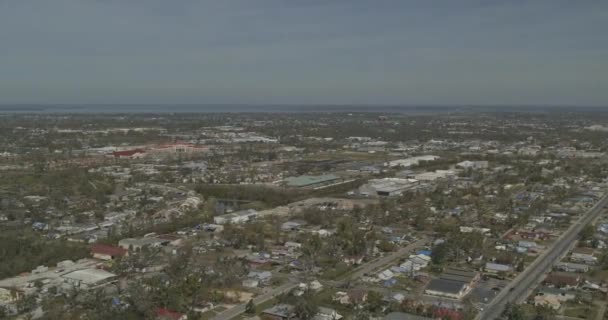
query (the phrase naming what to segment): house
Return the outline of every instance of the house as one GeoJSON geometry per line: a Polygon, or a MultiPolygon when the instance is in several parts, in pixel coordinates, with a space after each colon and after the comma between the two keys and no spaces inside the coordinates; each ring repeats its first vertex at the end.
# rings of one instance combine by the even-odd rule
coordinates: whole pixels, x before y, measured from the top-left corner
{"type": "Polygon", "coordinates": [[[313,318],[313,320],[338,320],[343,318],[343,316],[337,313],[336,310],[330,308],[322,307],[318,307],[318,309],[317,313],[313,318]]]}
{"type": "Polygon", "coordinates": [[[589,265],[593,265],[597,263],[597,257],[594,256],[594,250],[591,248],[575,248],[572,253],[570,257],[572,261],[581,262],[582,262],[589,265]]]}
{"type": "Polygon", "coordinates": [[[128,252],[129,251],[121,247],[112,246],[108,245],[100,244],[94,244],[91,248],[91,253],[94,258],[102,260],[113,260],[119,257],[127,256],[128,252]]]}
{"type": "Polygon", "coordinates": [[[242,286],[248,288],[254,288],[259,286],[259,280],[255,279],[246,279],[242,281],[242,286]]]}
{"type": "Polygon", "coordinates": [[[543,287],[538,290],[538,295],[551,296],[555,297],[558,301],[563,302],[574,300],[576,297],[576,292],[561,289],[548,287],[543,287]]]}
{"type": "Polygon", "coordinates": [[[288,242],[285,242],[284,247],[286,247],[288,249],[292,250],[296,249],[300,249],[302,246],[302,244],[297,242],[290,241],[286,241],[288,242]]]}
{"type": "Polygon", "coordinates": [[[299,231],[301,228],[303,224],[299,222],[291,221],[290,221],[283,223],[281,226],[281,230],[284,231],[299,231]]]}
{"type": "Polygon", "coordinates": [[[533,249],[540,248],[540,247],[536,242],[532,241],[523,241],[523,240],[518,242],[518,247],[529,249],[533,249]]]}
{"type": "Polygon", "coordinates": [[[430,256],[423,254],[419,254],[415,255],[410,255],[408,259],[403,263],[399,267],[405,272],[419,271],[421,269],[427,267],[430,262],[431,258],[430,256]]]}
{"type": "Polygon", "coordinates": [[[269,282],[272,277],[272,273],[268,271],[256,272],[258,271],[250,271],[246,278],[258,280],[260,285],[261,284],[265,284],[269,282]]]}
{"type": "Polygon", "coordinates": [[[386,269],[378,274],[378,278],[382,280],[388,280],[393,278],[394,277],[394,273],[389,269],[386,269]]]}
{"type": "Polygon", "coordinates": [[[368,295],[367,291],[360,289],[353,289],[346,292],[339,291],[334,295],[333,300],[339,302],[340,304],[347,305],[351,304],[354,305],[360,305],[366,302],[368,295]]]}
{"type": "Polygon", "coordinates": [[[560,263],[556,264],[556,269],[561,271],[568,272],[584,273],[589,271],[589,266],[585,264],[581,264],[565,262],[558,262],[560,263]]]}
{"type": "Polygon", "coordinates": [[[155,312],[156,314],[156,319],[161,320],[187,320],[187,315],[177,312],[169,310],[165,308],[157,308],[155,312]]]}
{"type": "Polygon", "coordinates": [[[267,320],[289,320],[295,317],[294,311],[295,307],[291,305],[287,304],[279,304],[265,310],[261,313],[261,318],[267,320]]]}
{"type": "Polygon", "coordinates": [[[503,273],[509,273],[513,272],[513,266],[509,265],[494,263],[487,262],[484,269],[486,273],[494,274],[503,273]]]}
{"type": "Polygon", "coordinates": [[[561,302],[557,298],[553,296],[538,295],[534,297],[534,305],[537,306],[543,306],[548,307],[554,310],[558,310],[561,306],[561,302]]]}
{"type": "Polygon", "coordinates": [[[565,287],[567,288],[572,287],[577,287],[581,281],[581,277],[577,274],[564,272],[551,272],[544,280],[544,284],[551,285],[557,287],[565,287]]]}
{"type": "Polygon", "coordinates": [[[343,262],[350,266],[353,265],[359,265],[363,262],[364,258],[364,256],[360,255],[362,256],[348,256],[343,258],[343,262]]]}
{"type": "Polygon", "coordinates": [[[317,280],[312,280],[308,285],[308,289],[318,292],[319,291],[323,288],[323,285],[317,280]]]}
{"type": "Polygon", "coordinates": [[[415,315],[407,313],[399,312],[391,312],[384,317],[383,320],[432,320],[431,318],[415,315]]]}
{"type": "Polygon", "coordinates": [[[392,298],[393,300],[399,303],[401,303],[404,299],[405,301],[406,296],[404,294],[400,293],[397,293],[392,296],[392,298]]]}

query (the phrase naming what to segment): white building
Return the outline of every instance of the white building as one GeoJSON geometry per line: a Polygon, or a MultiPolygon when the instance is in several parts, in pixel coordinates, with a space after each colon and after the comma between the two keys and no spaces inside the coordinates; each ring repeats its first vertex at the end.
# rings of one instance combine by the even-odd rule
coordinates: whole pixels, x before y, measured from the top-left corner
{"type": "Polygon", "coordinates": [[[456,164],[456,166],[461,168],[468,169],[483,169],[488,168],[489,164],[488,165],[488,161],[470,161],[466,160],[456,164]]]}
{"type": "Polygon", "coordinates": [[[245,210],[226,214],[214,217],[214,223],[220,225],[229,223],[234,224],[239,224],[248,222],[256,219],[258,215],[258,211],[251,209],[245,210]]]}
{"type": "Polygon", "coordinates": [[[84,269],[75,271],[62,275],[66,282],[78,288],[82,288],[86,289],[95,287],[112,282],[116,277],[116,275],[101,269],[89,268],[91,269],[84,269]]]}
{"type": "Polygon", "coordinates": [[[426,155],[422,156],[419,156],[396,160],[390,161],[387,164],[387,166],[392,168],[395,167],[402,167],[406,168],[419,164],[420,161],[433,161],[439,158],[438,156],[430,155],[426,155]]]}

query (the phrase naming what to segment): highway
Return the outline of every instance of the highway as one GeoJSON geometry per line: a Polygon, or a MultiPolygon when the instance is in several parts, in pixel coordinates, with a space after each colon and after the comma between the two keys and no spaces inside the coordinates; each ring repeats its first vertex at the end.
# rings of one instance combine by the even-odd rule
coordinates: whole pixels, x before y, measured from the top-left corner
{"type": "Polygon", "coordinates": [[[572,225],[542,254],[535,259],[528,267],[503,289],[493,301],[481,312],[477,315],[476,320],[488,320],[499,319],[507,304],[523,302],[532,290],[543,280],[544,276],[552,267],[557,262],[566,254],[573,245],[581,230],[599,216],[608,202],[608,195],[605,195],[576,222],[572,225]]]}

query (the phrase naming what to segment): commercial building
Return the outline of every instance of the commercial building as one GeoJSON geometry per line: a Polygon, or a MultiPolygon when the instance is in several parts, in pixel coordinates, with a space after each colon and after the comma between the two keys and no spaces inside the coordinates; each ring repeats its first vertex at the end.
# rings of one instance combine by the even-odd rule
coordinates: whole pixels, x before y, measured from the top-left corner
{"type": "Polygon", "coordinates": [[[421,181],[433,181],[441,179],[444,179],[455,176],[455,172],[451,170],[437,170],[433,172],[427,172],[421,173],[414,175],[414,179],[421,181]]]}
{"type": "Polygon", "coordinates": [[[134,251],[140,250],[144,247],[159,247],[170,242],[170,241],[153,237],[145,237],[141,238],[129,238],[123,239],[118,242],[119,247],[128,250],[136,250],[134,251]]]}
{"type": "Polygon", "coordinates": [[[479,280],[479,273],[474,271],[451,267],[445,269],[438,279],[433,279],[427,286],[425,290],[425,294],[444,297],[454,299],[460,299],[466,295],[471,289],[474,283],[479,280]]]}
{"type": "Polygon", "coordinates": [[[323,175],[304,175],[296,177],[289,177],[284,179],[283,182],[287,187],[302,188],[318,188],[340,183],[343,182],[343,179],[335,175],[331,174],[327,174],[323,175]]]}
{"type": "Polygon", "coordinates": [[[414,179],[386,178],[382,179],[375,179],[369,180],[369,182],[359,188],[359,192],[361,195],[374,196],[382,196],[386,197],[391,196],[397,196],[402,194],[402,192],[415,188],[418,184],[418,181],[414,179]]]}
{"type": "Polygon", "coordinates": [[[66,282],[78,288],[87,289],[92,288],[106,284],[112,282],[116,279],[116,275],[112,273],[99,269],[92,268],[86,269],[78,270],[62,275],[66,282]]]}
{"type": "Polygon", "coordinates": [[[504,273],[510,273],[514,271],[513,266],[509,265],[493,263],[488,262],[485,266],[484,271],[487,273],[493,274],[504,273]]]}
{"type": "Polygon", "coordinates": [[[392,168],[395,167],[399,167],[408,168],[412,166],[417,165],[422,161],[433,161],[439,158],[438,156],[430,155],[424,155],[422,156],[417,156],[404,159],[395,160],[387,162],[387,166],[392,168]]]}

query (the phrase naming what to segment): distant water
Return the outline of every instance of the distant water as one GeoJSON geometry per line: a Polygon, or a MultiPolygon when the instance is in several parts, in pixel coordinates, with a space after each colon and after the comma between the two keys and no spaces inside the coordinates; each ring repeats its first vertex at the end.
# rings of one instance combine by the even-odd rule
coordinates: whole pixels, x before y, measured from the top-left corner
{"type": "Polygon", "coordinates": [[[480,106],[379,106],[320,105],[132,105],[123,105],[114,104],[110,105],[0,105],[0,113],[48,114],[57,113],[61,114],[80,113],[86,113],[93,114],[97,113],[114,114],[141,113],[263,113],[347,113],[351,112],[358,113],[384,113],[421,114],[444,113],[491,112],[605,112],[606,108],[594,107],[588,107],[512,106],[490,106],[486,107],[480,106]]]}

